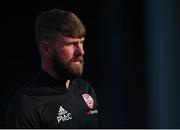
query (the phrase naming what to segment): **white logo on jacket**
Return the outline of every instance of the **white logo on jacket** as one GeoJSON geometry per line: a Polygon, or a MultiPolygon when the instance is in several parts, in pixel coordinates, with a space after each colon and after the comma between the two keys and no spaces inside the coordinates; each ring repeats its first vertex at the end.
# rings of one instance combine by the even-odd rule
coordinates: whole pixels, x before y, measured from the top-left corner
{"type": "Polygon", "coordinates": [[[59,108],[57,119],[58,123],[70,120],[72,119],[72,117],[71,113],[70,113],[61,106],[59,108]]]}
{"type": "Polygon", "coordinates": [[[94,107],[94,101],[92,97],[88,94],[83,94],[82,96],[87,106],[91,109],[94,107]]]}

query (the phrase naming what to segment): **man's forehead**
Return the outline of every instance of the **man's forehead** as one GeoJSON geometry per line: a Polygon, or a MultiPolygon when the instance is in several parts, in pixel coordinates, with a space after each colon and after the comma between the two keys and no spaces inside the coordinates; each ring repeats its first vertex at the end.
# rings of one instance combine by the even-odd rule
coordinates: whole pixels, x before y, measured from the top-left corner
{"type": "Polygon", "coordinates": [[[85,38],[84,37],[80,38],[76,38],[70,37],[62,36],[60,37],[62,41],[67,42],[79,42],[84,41],[85,38]]]}

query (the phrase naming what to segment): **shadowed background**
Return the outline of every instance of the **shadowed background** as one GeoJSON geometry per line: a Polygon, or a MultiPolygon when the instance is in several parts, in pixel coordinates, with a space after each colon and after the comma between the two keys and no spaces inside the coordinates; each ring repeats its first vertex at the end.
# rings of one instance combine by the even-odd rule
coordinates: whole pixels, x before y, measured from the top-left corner
{"type": "Polygon", "coordinates": [[[7,104],[13,93],[34,75],[39,71],[40,65],[40,60],[35,40],[35,19],[39,16],[40,12],[54,8],[66,9],[71,11],[78,15],[87,28],[87,33],[85,43],[85,68],[83,78],[87,80],[94,86],[99,100],[102,128],[180,128],[180,67],[180,39],[179,35],[180,31],[180,4],[178,0],[120,0],[98,1],[73,1],[45,0],[47,1],[29,2],[9,2],[2,4],[1,17],[1,57],[2,55],[1,63],[2,75],[0,106],[0,128],[5,128],[5,115],[7,104]]]}

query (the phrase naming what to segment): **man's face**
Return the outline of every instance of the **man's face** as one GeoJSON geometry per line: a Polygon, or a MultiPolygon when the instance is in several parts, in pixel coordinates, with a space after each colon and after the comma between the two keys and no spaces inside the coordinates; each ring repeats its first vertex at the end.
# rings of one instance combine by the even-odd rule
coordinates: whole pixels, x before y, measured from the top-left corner
{"type": "Polygon", "coordinates": [[[83,58],[84,52],[83,48],[84,38],[73,38],[69,37],[59,36],[57,41],[54,46],[54,51],[52,57],[53,64],[54,70],[59,77],[72,78],[80,77],[82,74],[83,70],[84,62],[83,58]]]}

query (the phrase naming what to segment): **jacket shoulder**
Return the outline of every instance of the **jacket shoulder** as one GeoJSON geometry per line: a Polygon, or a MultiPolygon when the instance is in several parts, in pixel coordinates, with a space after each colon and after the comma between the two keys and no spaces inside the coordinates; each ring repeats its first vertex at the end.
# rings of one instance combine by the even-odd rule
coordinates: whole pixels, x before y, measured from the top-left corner
{"type": "Polygon", "coordinates": [[[35,128],[39,127],[39,114],[37,108],[38,108],[35,101],[32,98],[21,91],[18,91],[12,98],[9,103],[8,105],[7,114],[7,124],[8,128],[35,128]]]}

